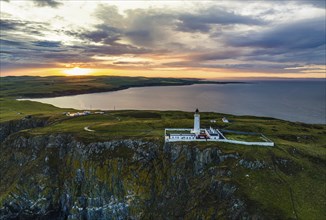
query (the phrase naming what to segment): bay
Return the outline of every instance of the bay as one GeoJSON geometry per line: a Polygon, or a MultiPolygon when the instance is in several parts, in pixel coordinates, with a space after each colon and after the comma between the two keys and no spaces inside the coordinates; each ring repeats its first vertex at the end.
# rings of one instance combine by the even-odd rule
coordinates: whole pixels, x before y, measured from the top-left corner
{"type": "Polygon", "coordinates": [[[324,81],[273,81],[265,81],[242,84],[199,84],[187,86],[168,86],[146,87],[132,88],[118,91],[49,98],[27,99],[65,108],[72,108],[80,110],[92,109],[90,110],[123,110],[127,109],[144,110],[172,110],[193,111],[198,108],[202,111],[210,111],[238,115],[247,115],[272,117],[292,121],[325,124],[326,100],[326,89],[324,81]]]}

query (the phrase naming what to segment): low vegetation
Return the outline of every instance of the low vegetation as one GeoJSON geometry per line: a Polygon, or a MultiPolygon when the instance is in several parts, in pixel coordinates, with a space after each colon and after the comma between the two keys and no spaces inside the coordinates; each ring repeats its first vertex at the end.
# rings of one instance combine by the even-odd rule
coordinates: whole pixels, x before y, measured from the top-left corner
{"type": "Polygon", "coordinates": [[[111,91],[126,89],[132,87],[157,86],[173,86],[177,85],[206,84],[215,84],[236,83],[240,82],[221,82],[205,81],[194,79],[159,78],[133,77],[107,76],[73,76],[69,77],[57,76],[40,77],[34,76],[27,76],[19,77],[9,76],[0,78],[0,97],[8,97],[21,98],[25,97],[32,98],[50,97],[91,93],[111,91]]]}

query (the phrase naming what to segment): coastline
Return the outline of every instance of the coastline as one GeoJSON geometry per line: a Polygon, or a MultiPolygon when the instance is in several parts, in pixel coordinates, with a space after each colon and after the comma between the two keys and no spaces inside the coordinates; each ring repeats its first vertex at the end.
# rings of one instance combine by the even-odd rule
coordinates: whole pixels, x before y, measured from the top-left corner
{"type": "Polygon", "coordinates": [[[219,85],[228,84],[251,84],[248,82],[220,82],[204,81],[201,81],[197,82],[188,83],[180,84],[175,84],[177,85],[171,84],[167,84],[161,83],[146,85],[140,85],[122,86],[118,88],[103,88],[97,89],[99,88],[94,88],[87,90],[76,90],[68,91],[70,90],[64,91],[58,91],[54,93],[50,94],[45,94],[45,95],[40,93],[38,94],[25,94],[27,95],[21,97],[21,99],[25,99],[50,98],[79,95],[88,94],[101,93],[108,92],[112,92],[130,89],[131,88],[154,87],[159,86],[165,87],[174,86],[186,86],[200,84],[215,84],[219,85]]]}
{"type": "Polygon", "coordinates": [[[75,95],[117,91],[131,88],[161,86],[182,86],[198,84],[247,84],[251,82],[229,81],[212,81],[200,79],[190,79],[168,78],[158,78],[136,77],[101,76],[83,76],[75,77],[53,76],[45,77],[24,76],[20,77],[1,77],[1,84],[0,97],[3,98],[40,98],[48,98],[75,95]]]}

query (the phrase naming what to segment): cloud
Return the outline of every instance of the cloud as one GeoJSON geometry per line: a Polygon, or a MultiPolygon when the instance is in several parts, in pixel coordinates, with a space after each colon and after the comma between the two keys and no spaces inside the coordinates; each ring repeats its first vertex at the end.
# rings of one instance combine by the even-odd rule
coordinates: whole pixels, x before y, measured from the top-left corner
{"type": "Polygon", "coordinates": [[[261,31],[256,31],[248,32],[236,35],[228,35],[224,36],[225,41],[228,46],[231,46],[239,49],[246,48],[251,51],[238,59],[249,62],[257,62],[288,63],[301,63],[306,65],[313,64],[325,65],[326,59],[326,35],[325,30],[326,22],[324,17],[317,17],[317,18],[302,20],[286,23],[281,25],[273,26],[261,31]]]}
{"type": "Polygon", "coordinates": [[[275,73],[279,73],[279,74],[292,72],[293,73],[298,73],[302,71],[303,70],[291,68],[297,66],[296,64],[276,63],[267,63],[269,62],[261,63],[230,63],[232,64],[226,63],[214,63],[196,62],[192,60],[188,60],[190,61],[172,62],[167,62],[162,65],[166,67],[167,68],[173,67],[178,68],[186,68],[195,69],[193,68],[202,69],[208,69],[212,70],[216,69],[220,69],[236,71],[247,72],[254,72],[275,73]]]}
{"type": "Polygon", "coordinates": [[[95,26],[95,30],[89,31],[90,30],[85,30],[81,32],[76,33],[72,33],[76,36],[87,41],[92,42],[107,44],[112,44],[121,39],[122,34],[120,30],[114,27],[108,26],[104,24],[100,24],[95,26]]]}
{"type": "Polygon", "coordinates": [[[325,9],[326,5],[326,1],[324,0],[311,0],[307,1],[299,0],[291,0],[297,4],[309,5],[313,6],[317,8],[325,9]]]}
{"type": "Polygon", "coordinates": [[[125,17],[119,13],[118,8],[119,7],[111,5],[105,4],[101,4],[99,5],[98,5],[95,12],[94,11],[94,16],[98,18],[101,21],[108,26],[119,28],[123,28],[125,24],[125,17]]]}
{"type": "Polygon", "coordinates": [[[234,46],[249,47],[274,48],[284,48],[301,49],[312,48],[320,46],[325,44],[325,26],[326,24],[325,17],[320,17],[312,19],[298,21],[291,23],[287,23],[282,25],[276,26],[269,28],[264,31],[255,31],[246,33],[240,35],[228,36],[228,43],[234,46]]]}
{"type": "Polygon", "coordinates": [[[56,8],[61,5],[62,5],[62,3],[56,0],[32,0],[36,6],[43,7],[51,7],[56,8]]]}
{"type": "Polygon", "coordinates": [[[42,31],[43,32],[49,29],[49,27],[48,29],[49,24],[44,22],[31,22],[15,19],[1,19],[0,22],[1,29],[2,33],[0,34],[5,35],[9,35],[12,33],[22,32],[26,35],[38,35],[38,36],[42,35],[42,31]]]}
{"type": "Polygon", "coordinates": [[[177,26],[177,30],[181,31],[190,32],[196,31],[203,32],[209,32],[213,24],[214,25],[233,25],[237,24],[252,25],[261,25],[267,22],[248,16],[241,15],[234,12],[225,10],[216,7],[212,7],[204,10],[201,10],[196,13],[184,13],[179,16],[178,19],[180,21],[177,26]]]}
{"type": "Polygon", "coordinates": [[[192,60],[200,61],[204,61],[219,60],[233,59],[236,57],[238,57],[244,55],[244,51],[233,49],[223,49],[223,50],[211,52],[206,52],[189,56],[192,60]]]}
{"type": "Polygon", "coordinates": [[[243,60],[246,60],[252,62],[257,62],[262,61],[282,63],[300,63],[305,65],[309,64],[313,64],[326,65],[325,60],[326,62],[326,55],[325,53],[326,49],[325,45],[316,48],[302,49],[292,50],[294,49],[285,49],[280,51],[277,49],[263,49],[255,50],[250,54],[243,58],[243,60]]]}
{"type": "Polygon", "coordinates": [[[35,47],[36,46],[43,47],[49,47],[51,48],[60,47],[61,43],[60,42],[48,41],[36,41],[38,42],[34,42],[35,47]]]}
{"type": "Polygon", "coordinates": [[[0,20],[1,30],[1,68],[30,67],[42,67],[46,66],[57,67],[74,63],[98,67],[121,68],[151,68],[155,69],[166,68],[184,68],[225,69],[246,71],[275,72],[279,73],[299,70],[291,67],[311,65],[325,65],[325,17],[319,15],[321,3],[293,1],[286,3],[286,7],[277,7],[275,1],[267,1],[248,7],[240,1],[234,1],[230,4],[212,2],[207,5],[196,4],[189,10],[181,8],[157,7],[142,8],[123,10],[106,2],[99,4],[94,11],[90,12],[94,19],[89,23],[68,20],[64,15],[69,9],[66,2],[49,1],[33,1],[40,7],[50,7],[55,8],[52,13],[59,12],[56,16],[63,19],[55,19],[44,22],[38,22],[13,15],[9,15],[0,20]],[[309,19],[295,14],[298,7],[303,5],[318,15],[309,15],[309,19]],[[293,20],[286,19],[291,15],[293,20]]]}
{"type": "MultiPolygon", "coordinates": [[[[88,31],[77,33],[71,33],[69,34],[81,39],[86,40],[72,45],[67,45],[62,42],[57,41],[37,40],[38,37],[34,35],[21,33],[21,22],[8,22],[8,27],[11,31],[1,35],[0,43],[1,45],[1,70],[6,70],[18,68],[43,67],[61,67],[65,64],[76,63],[95,66],[108,66],[92,58],[95,56],[119,56],[127,54],[145,54],[150,52],[150,50],[138,47],[132,45],[119,43],[114,41],[108,44],[108,37],[96,37],[88,31]],[[97,41],[104,43],[103,45],[97,45],[93,43],[97,41]],[[9,33],[16,33],[14,35],[9,33]]],[[[28,25],[32,26],[34,25],[31,21],[28,25]]]]}
{"type": "Polygon", "coordinates": [[[20,23],[15,21],[13,22],[9,20],[3,20],[5,19],[1,20],[0,21],[1,30],[5,31],[6,30],[14,30],[16,29],[18,25],[22,25],[20,23]]]}
{"type": "Polygon", "coordinates": [[[113,45],[109,45],[103,46],[91,45],[83,47],[81,47],[85,52],[92,56],[114,55],[134,54],[142,54],[149,53],[152,51],[151,50],[143,48],[136,47],[131,45],[123,44],[117,44],[113,45]]]}
{"type": "Polygon", "coordinates": [[[194,47],[203,48],[202,41],[209,43],[215,39],[208,39],[216,31],[213,27],[238,25],[239,24],[251,26],[267,24],[264,20],[239,14],[230,10],[223,10],[217,7],[209,7],[199,10],[195,10],[187,12],[168,9],[163,10],[158,8],[136,9],[130,9],[121,14],[116,6],[104,5],[100,5],[94,14],[102,24],[96,25],[96,29],[80,35],[96,42],[103,42],[111,43],[117,41],[126,41],[136,46],[158,49],[160,50],[164,49],[174,51],[178,50],[187,51],[194,47]],[[188,44],[187,40],[191,41],[191,48],[188,44]]]}
{"type": "MultiPolygon", "coordinates": [[[[17,46],[15,47],[23,45],[22,42],[10,40],[2,39],[0,39],[0,44],[2,47],[6,46],[17,46]]],[[[2,49],[4,48],[0,48],[2,49]]]]}
{"type": "Polygon", "coordinates": [[[92,45],[76,45],[72,46],[64,45],[59,42],[45,41],[35,41],[32,39],[24,38],[26,39],[1,40],[1,69],[13,69],[17,67],[24,68],[22,67],[28,68],[32,66],[37,67],[44,67],[44,65],[48,65],[48,67],[61,67],[66,64],[77,63],[93,66],[106,66],[102,62],[93,58],[93,57],[98,56],[108,57],[109,56],[122,56],[126,54],[145,54],[151,51],[129,45],[118,44],[102,46],[92,45]]]}

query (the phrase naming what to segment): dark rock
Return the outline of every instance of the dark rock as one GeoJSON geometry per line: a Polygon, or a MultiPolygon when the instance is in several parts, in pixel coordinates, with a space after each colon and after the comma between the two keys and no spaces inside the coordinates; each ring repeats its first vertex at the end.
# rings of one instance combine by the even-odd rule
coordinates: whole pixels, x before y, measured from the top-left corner
{"type": "Polygon", "coordinates": [[[266,166],[265,162],[263,161],[255,160],[257,161],[250,161],[243,159],[242,158],[239,162],[239,166],[240,165],[248,169],[255,170],[257,170],[265,168],[266,166]]]}
{"type": "MultiPolygon", "coordinates": [[[[14,152],[11,160],[5,164],[0,161],[1,165],[16,167],[20,165],[29,169],[23,169],[20,179],[17,183],[17,189],[13,190],[16,196],[4,198],[5,205],[15,201],[10,206],[1,205],[0,210],[0,216],[4,218],[10,216],[17,218],[63,219],[177,219],[202,219],[207,218],[207,208],[217,209],[230,219],[238,219],[248,215],[245,202],[240,198],[236,196],[237,187],[234,183],[226,181],[233,173],[225,167],[219,167],[223,164],[230,162],[235,163],[240,157],[238,153],[225,153],[216,147],[206,149],[173,143],[163,144],[137,140],[116,140],[84,144],[68,134],[52,134],[47,136],[22,137],[18,135],[13,141],[11,136],[4,142],[0,150],[5,153],[14,152]]],[[[254,162],[250,167],[261,168],[261,163],[254,162]]],[[[7,175],[2,170],[0,175],[7,175]]]]}

